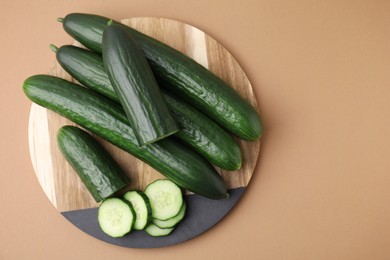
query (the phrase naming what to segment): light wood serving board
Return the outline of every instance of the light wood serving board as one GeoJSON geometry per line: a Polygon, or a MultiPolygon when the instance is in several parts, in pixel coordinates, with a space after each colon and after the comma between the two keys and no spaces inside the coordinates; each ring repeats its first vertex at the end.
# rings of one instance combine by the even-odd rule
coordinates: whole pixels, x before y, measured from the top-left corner
{"type": "MultiPolygon", "coordinates": [[[[34,104],[31,108],[29,126],[29,143],[31,158],[36,175],[45,193],[56,208],[61,212],[91,208],[98,206],[77,175],[65,160],[58,148],[56,141],[56,135],[59,128],[64,125],[75,125],[75,124],[53,112],[34,104]]],[[[203,32],[189,25],[173,20],[157,18],[133,18],[122,20],[123,23],[151,36],[185,53],[218,75],[235,89],[257,109],[257,103],[250,83],[244,72],[230,53],[214,39],[203,32]]],[[[103,140],[98,139],[107,149],[122,167],[133,183],[125,189],[143,189],[152,181],[159,178],[164,178],[161,174],[136,158],[103,140]]],[[[223,177],[229,189],[247,186],[251,178],[257,161],[260,148],[260,141],[249,142],[237,139],[242,150],[243,156],[243,167],[238,171],[223,171],[217,169],[223,177]]],[[[55,62],[49,73],[63,78],[76,82],[55,62]]],[[[73,44],[80,46],[77,42],[73,44]]]]}

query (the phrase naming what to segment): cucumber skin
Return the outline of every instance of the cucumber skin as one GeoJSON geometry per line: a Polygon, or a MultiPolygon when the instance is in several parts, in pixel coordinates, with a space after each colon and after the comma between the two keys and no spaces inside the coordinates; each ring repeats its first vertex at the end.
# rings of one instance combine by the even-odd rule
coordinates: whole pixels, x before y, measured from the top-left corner
{"type": "Polygon", "coordinates": [[[57,143],[60,150],[68,162],[76,172],[97,203],[112,195],[130,183],[130,181],[117,163],[103,147],[90,135],[86,132],[74,126],[62,126],[57,133],[57,143]]]}
{"type": "Polygon", "coordinates": [[[130,34],[121,26],[113,24],[107,27],[103,34],[102,44],[104,47],[102,52],[105,70],[106,70],[112,85],[115,90],[140,145],[145,145],[156,141],[166,137],[180,130],[179,129],[165,101],[162,96],[161,91],[149,66],[142,52],[134,41],[130,34]]]}
{"type": "Polygon", "coordinates": [[[139,147],[133,132],[121,107],[114,102],[91,90],[57,77],[46,75],[34,75],[24,81],[23,88],[24,92],[30,100],[59,114],[65,117],[100,137],[110,142],[148,164],[177,184],[178,186],[208,198],[215,199],[229,198],[224,180],[209,163],[197,154],[170,138],[166,138],[156,143],[143,147],[139,147]]]}
{"type": "MultiPolygon", "coordinates": [[[[182,53],[169,46],[125,25],[121,25],[132,35],[142,50],[152,69],[157,79],[166,83],[171,88],[174,93],[183,97],[198,109],[211,117],[217,122],[236,136],[245,140],[257,140],[263,135],[263,130],[262,123],[256,110],[232,88],[206,68],[182,53]]],[[[91,14],[75,13],[70,13],[63,20],[63,26],[65,31],[75,39],[91,50],[102,53],[102,34],[108,23],[111,19],[101,16],[91,14]]],[[[113,24],[121,24],[114,21],[113,24]]]]}
{"type": "Polygon", "coordinates": [[[242,154],[239,146],[232,137],[217,124],[215,122],[184,102],[179,99],[169,92],[164,92],[164,98],[172,109],[173,117],[175,118],[182,130],[174,135],[183,141],[207,159],[213,164],[225,170],[233,171],[241,168],[242,164],[242,154]]]}
{"type": "Polygon", "coordinates": [[[106,72],[103,64],[101,55],[89,50],[80,48],[72,45],[65,45],[57,49],[56,54],[56,58],[61,67],[71,75],[83,85],[95,90],[95,91],[104,95],[110,98],[119,102],[118,97],[113,88],[106,72]],[[88,64],[93,64],[93,67],[88,64]],[[95,84],[90,84],[93,82],[95,84]]]}
{"type": "MultiPolygon", "coordinates": [[[[181,129],[181,131],[175,133],[175,137],[179,138],[213,164],[225,170],[237,170],[241,168],[242,164],[242,154],[239,146],[231,136],[221,127],[212,120],[185,102],[182,101],[171,93],[163,90],[163,96],[170,110],[173,117],[176,121],[181,129]]],[[[66,71],[85,86],[102,94],[119,103],[119,99],[111,84],[107,74],[104,68],[102,57],[95,53],[85,49],[70,45],[66,45],[59,47],[56,53],[57,60],[66,71]]]]}

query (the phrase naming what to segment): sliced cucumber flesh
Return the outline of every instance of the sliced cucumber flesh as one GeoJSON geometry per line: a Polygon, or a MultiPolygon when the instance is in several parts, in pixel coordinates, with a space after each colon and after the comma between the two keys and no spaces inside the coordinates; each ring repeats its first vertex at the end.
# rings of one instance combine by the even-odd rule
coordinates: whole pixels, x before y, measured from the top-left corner
{"type": "Polygon", "coordinates": [[[183,197],[181,189],[177,185],[171,181],[167,179],[160,179],[153,182],[147,186],[144,192],[149,199],[152,209],[152,217],[155,219],[166,220],[172,218],[178,214],[183,203],[183,197]]]}
{"type": "Polygon", "coordinates": [[[169,219],[165,220],[153,219],[153,224],[154,224],[160,228],[164,229],[169,228],[175,227],[180,221],[184,218],[186,210],[186,203],[183,202],[182,206],[178,214],[175,216],[169,219]]]}
{"type": "Polygon", "coordinates": [[[152,211],[148,197],[143,193],[140,191],[129,191],[124,194],[124,198],[131,203],[133,207],[136,214],[136,218],[134,226],[135,231],[136,230],[142,230],[150,224],[152,218],[151,217],[152,211]]]}
{"type": "Polygon", "coordinates": [[[135,213],[130,203],[127,202],[119,198],[110,198],[103,201],[99,207],[98,212],[98,222],[103,232],[112,237],[121,237],[127,234],[132,230],[135,220],[135,213]]]}
{"type": "Polygon", "coordinates": [[[153,224],[150,224],[145,230],[149,235],[157,237],[160,236],[165,236],[170,234],[174,229],[175,228],[170,228],[164,229],[160,228],[157,226],[153,224]]]}

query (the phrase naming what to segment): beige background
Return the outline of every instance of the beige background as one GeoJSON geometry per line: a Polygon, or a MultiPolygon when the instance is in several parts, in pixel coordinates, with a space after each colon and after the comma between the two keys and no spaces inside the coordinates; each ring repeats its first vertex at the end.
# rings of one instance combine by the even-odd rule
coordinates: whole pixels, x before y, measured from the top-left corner
{"type": "Polygon", "coordinates": [[[1,166],[0,259],[129,259],[366,259],[390,259],[390,101],[390,1],[315,1],[311,0],[249,1],[170,1],[166,0],[142,1],[119,0],[115,1],[56,1],[52,0],[18,1],[2,0],[0,9],[1,33],[0,63],[1,79],[1,135],[0,162],[1,166]],[[118,19],[137,16],[154,16],[175,19],[194,25],[216,38],[234,55],[246,72],[254,87],[266,128],[259,163],[245,196],[230,214],[214,228],[189,242],[167,248],[147,250],[122,248],[99,241],[83,233],[64,219],[46,198],[33,172],[28,152],[27,129],[30,103],[20,90],[23,80],[33,74],[46,73],[54,58],[53,54],[48,48],[48,43],[63,44],[72,41],[54,19],[74,11],[103,14],[118,19]]]}

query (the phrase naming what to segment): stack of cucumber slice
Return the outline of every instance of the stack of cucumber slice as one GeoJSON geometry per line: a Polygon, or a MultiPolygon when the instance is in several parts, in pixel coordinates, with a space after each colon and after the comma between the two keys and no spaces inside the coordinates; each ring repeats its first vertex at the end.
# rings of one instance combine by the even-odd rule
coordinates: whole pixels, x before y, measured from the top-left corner
{"type": "Polygon", "coordinates": [[[145,230],[150,236],[165,236],[171,234],[175,228],[185,216],[186,206],[181,189],[174,183],[167,179],[160,179],[153,182],[147,186],[144,192],[138,191],[129,191],[124,194],[123,198],[115,197],[109,198],[103,201],[100,206],[98,212],[98,222],[103,232],[112,237],[122,237],[134,230],[145,230]]]}

